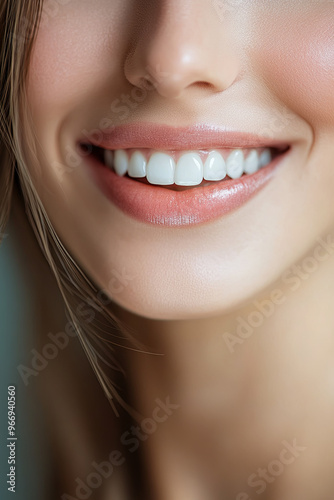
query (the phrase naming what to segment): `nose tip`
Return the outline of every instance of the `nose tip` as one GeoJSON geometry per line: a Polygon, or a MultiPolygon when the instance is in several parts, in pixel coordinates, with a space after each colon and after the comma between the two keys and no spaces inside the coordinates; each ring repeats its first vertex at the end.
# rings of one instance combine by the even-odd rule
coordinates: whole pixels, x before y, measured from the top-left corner
{"type": "MultiPolygon", "coordinates": [[[[200,59],[191,49],[181,51],[177,56],[165,55],[164,59],[159,53],[149,55],[151,56],[145,60],[133,54],[132,58],[128,58],[125,67],[125,75],[128,81],[136,87],[155,90],[161,96],[167,98],[175,98],[180,97],[184,90],[192,86],[211,89],[216,92],[222,91],[229,87],[234,81],[236,73],[235,68],[230,71],[225,73],[225,79],[219,75],[219,68],[214,65],[210,69],[209,65],[200,64],[200,59]]],[[[203,57],[203,61],[208,58],[203,57]]]]}
{"type": "Polygon", "coordinates": [[[143,27],[132,42],[132,47],[125,60],[124,71],[126,79],[133,85],[137,87],[154,89],[160,96],[167,98],[177,98],[187,89],[191,87],[205,88],[215,92],[226,90],[235,80],[239,71],[239,61],[228,33],[220,22],[218,26],[216,18],[211,18],[205,9],[199,12],[199,5],[204,5],[195,2],[197,8],[188,5],[188,10],[180,16],[180,5],[172,1],[169,4],[168,16],[160,18],[159,22],[151,23],[143,27]]]}

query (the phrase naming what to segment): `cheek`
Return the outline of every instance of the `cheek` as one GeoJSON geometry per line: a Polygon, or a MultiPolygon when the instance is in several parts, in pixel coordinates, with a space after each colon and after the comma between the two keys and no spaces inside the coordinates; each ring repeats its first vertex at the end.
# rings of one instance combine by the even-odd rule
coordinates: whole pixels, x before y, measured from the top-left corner
{"type": "Polygon", "coordinates": [[[57,116],[80,105],[96,93],[107,90],[119,64],[116,55],[121,53],[121,43],[120,30],[118,24],[121,20],[105,16],[103,8],[94,11],[86,5],[81,8],[77,7],[75,12],[64,10],[64,15],[59,15],[45,23],[40,28],[34,46],[29,70],[28,89],[29,100],[33,105],[33,110],[43,113],[52,111],[57,116]]]}
{"type": "Polygon", "coordinates": [[[266,83],[287,106],[313,125],[334,125],[334,8],[327,5],[304,12],[295,12],[289,15],[285,14],[280,14],[269,19],[264,31],[261,27],[257,26],[257,38],[261,44],[254,53],[257,72],[262,75],[266,83]]]}

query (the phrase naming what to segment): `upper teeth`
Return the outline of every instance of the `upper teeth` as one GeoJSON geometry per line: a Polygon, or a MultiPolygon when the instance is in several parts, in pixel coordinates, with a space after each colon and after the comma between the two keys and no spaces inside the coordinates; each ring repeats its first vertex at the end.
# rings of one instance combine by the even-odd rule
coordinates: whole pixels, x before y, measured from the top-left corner
{"type": "Polygon", "coordinates": [[[233,179],[239,178],[244,174],[251,174],[264,167],[270,163],[272,159],[271,150],[269,148],[262,150],[248,150],[236,149],[225,155],[216,150],[210,151],[204,161],[199,153],[191,151],[182,153],[176,162],[172,155],[162,152],[153,152],[148,159],[141,151],[137,150],[130,152],[123,150],[117,150],[113,152],[109,150],[104,150],[104,158],[105,164],[119,175],[124,176],[127,172],[130,177],[139,178],[146,178],[149,183],[159,185],[168,185],[193,186],[201,184],[202,180],[213,181],[219,181],[228,176],[233,179]]]}

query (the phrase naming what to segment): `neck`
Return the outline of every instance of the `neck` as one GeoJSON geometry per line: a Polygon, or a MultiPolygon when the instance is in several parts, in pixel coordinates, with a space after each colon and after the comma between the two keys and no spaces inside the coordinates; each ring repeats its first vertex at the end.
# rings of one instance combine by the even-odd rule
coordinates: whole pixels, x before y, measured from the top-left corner
{"type": "MultiPolygon", "coordinates": [[[[145,319],[120,310],[121,318],[138,332],[139,339],[155,354],[122,353],[136,407],[142,415],[150,416],[156,399],[169,397],[170,401],[180,406],[168,423],[163,425],[163,431],[156,433],[145,446],[162,454],[160,443],[166,440],[165,450],[175,446],[178,450],[173,456],[201,457],[203,472],[208,464],[209,476],[221,477],[222,470],[229,474],[231,492],[238,489],[259,464],[272,460],[283,447],[282,442],[297,439],[300,445],[306,445],[323,427],[323,409],[328,403],[328,396],[332,394],[334,338],[333,334],[334,318],[333,300],[334,294],[334,256],[318,263],[310,273],[302,267],[292,269],[270,289],[237,310],[217,317],[178,321],[162,321],[145,319]]],[[[330,401],[332,410],[334,414],[334,402],[330,401]]],[[[168,459],[170,465],[176,461],[168,459]]]]}

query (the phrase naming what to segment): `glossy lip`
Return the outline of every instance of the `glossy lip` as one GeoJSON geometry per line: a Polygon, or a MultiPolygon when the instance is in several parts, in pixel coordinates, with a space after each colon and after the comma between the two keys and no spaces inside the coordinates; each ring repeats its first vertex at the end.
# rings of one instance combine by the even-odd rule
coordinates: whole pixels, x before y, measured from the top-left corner
{"type": "Polygon", "coordinates": [[[158,186],[143,183],[126,176],[119,176],[93,156],[86,157],[95,181],[106,197],[126,214],[141,222],[167,227],[183,227],[212,221],[235,210],[246,202],[258,192],[273,178],[276,168],[291,150],[289,150],[275,158],[270,164],[251,175],[245,175],[238,179],[214,182],[209,186],[196,187],[183,191],[175,191],[158,186]]]}
{"type": "Polygon", "coordinates": [[[79,144],[87,144],[87,142],[99,147],[112,150],[119,149],[135,149],[139,148],[161,150],[202,150],[218,148],[220,149],[237,148],[257,148],[266,147],[285,148],[289,145],[289,141],[278,140],[265,138],[255,134],[231,131],[212,126],[202,125],[198,125],[190,127],[172,127],[154,123],[140,122],[135,124],[121,125],[112,128],[101,130],[97,129],[91,134],[87,134],[79,139],[79,144]]]}
{"type": "Polygon", "coordinates": [[[288,141],[268,139],[254,134],[223,130],[216,127],[201,125],[186,128],[172,127],[147,122],[116,126],[110,129],[98,130],[79,139],[79,145],[91,144],[104,149],[147,149],[163,151],[180,151],[242,148],[275,148],[283,151],[269,165],[250,175],[244,175],[240,178],[212,182],[210,186],[195,186],[190,189],[178,191],[138,181],[128,176],[119,176],[112,170],[108,168],[97,158],[92,155],[86,157],[95,181],[106,197],[126,214],[140,222],[167,227],[182,227],[202,224],[216,219],[235,210],[246,202],[258,192],[273,178],[276,168],[291,150],[291,145],[288,141]]]}

